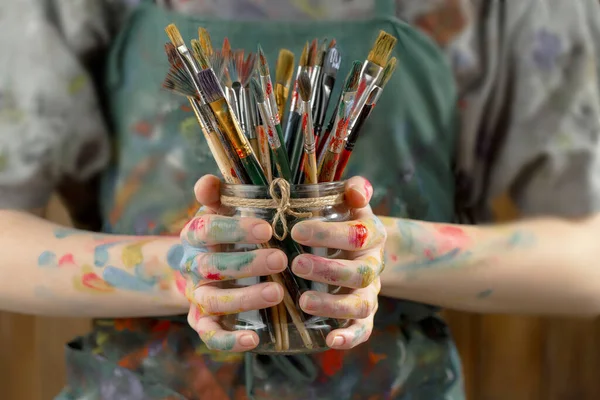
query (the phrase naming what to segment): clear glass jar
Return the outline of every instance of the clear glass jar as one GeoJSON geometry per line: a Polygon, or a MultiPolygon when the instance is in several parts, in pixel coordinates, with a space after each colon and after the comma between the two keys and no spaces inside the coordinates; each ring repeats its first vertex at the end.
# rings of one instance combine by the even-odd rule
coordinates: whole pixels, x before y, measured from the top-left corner
{"type": "MultiPolygon", "coordinates": [[[[345,254],[340,250],[324,248],[311,248],[297,244],[289,235],[282,241],[273,238],[267,247],[279,248],[284,251],[288,257],[288,269],[276,276],[264,277],[255,277],[231,281],[225,281],[220,283],[224,288],[243,287],[269,281],[275,281],[283,284],[287,296],[278,307],[224,316],[220,323],[226,330],[253,330],[259,335],[260,343],[252,352],[262,354],[293,354],[317,352],[327,350],[326,337],[331,330],[346,326],[349,321],[314,316],[304,313],[298,303],[300,295],[307,290],[336,293],[340,287],[304,280],[292,274],[291,267],[292,260],[301,252],[331,258],[343,258],[345,254]]],[[[350,217],[350,210],[343,201],[344,182],[334,182],[314,185],[290,185],[290,201],[294,206],[294,199],[330,200],[328,205],[314,205],[302,204],[302,208],[292,208],[297,214],[312,214],[300,217],[286,214],[288,233],[297,222],[309,219],[314,219],[332,222],[347,221],[350,217]],[[331,204],[334,197],[338,198],[337,204],[331,204]]],[[[270,200],[269,187],[263,186],[227,184],[223,183],[221,187],[221,195],[230,198],[261,200],[270,200]]],[[[218,214],[233,217],[253,217],[272,222],[278,211],[273,208],[262,208],[250,206],[228,205],[224,200],[218,214]]],[[[259,248],[255,245],[232,244],[221,246],[221,251],[228,252],[250,251],[259,248]]],[[[283,226],[278,225],[279,232],[283,226]]]]}

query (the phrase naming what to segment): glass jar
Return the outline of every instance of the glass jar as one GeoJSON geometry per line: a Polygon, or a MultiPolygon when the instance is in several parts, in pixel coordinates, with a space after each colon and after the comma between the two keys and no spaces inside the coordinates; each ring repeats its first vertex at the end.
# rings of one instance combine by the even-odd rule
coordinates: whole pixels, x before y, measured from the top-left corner
{"type": "MultiPolygon", "coordinates": [[[[285,271],[274,276],[248,278],[231,281],[224,281],[220,283],[224,288],[244,287],[268,281],[278,282],[284,286],[285,293],[284,300],[280,305],[268,309],[244,312],[223,317],[221,324],[226,330],[254,330],[258,335],[261,343],[252,351],[261,354],[293,354],[317,352],[327,350],[326,337],[331,330],[346,326],[349,321],[314,316],[304,313],[299,306],[300,295],[308,290],[332,293],[338,292],[340,288],[326,284],[304,280],[294,275],[291,269],[292,260],[300,253],[308,253],[329,258],[344,258],[345,252],[336,249],[322,248],[311,248],[300,245],[292,240],[290,232],[295,223],[309,219],[332,222],[347,221],[350,217],[350,210],[343,200],[344,182],[336,182],[311,185],[289,185],[285,182],[285,192],[289,190],[290,208],[285,214],[287,234],[282,241],[274,238],[264,247],[278,248],[285,252],[288,258],[288,267],[285,271]]],[[[276,196],[272,197],[271,187],[251,185],[228,184],[222,183],[221,188],[221,207],[218,214],[233,217],[255,217],[271,222],[277,217],[278,210],[282,210],[281,206],[282,187],[275,188],[276,196]],[[257,201],[240,205],[244,199],[257,201]],[[271,207],[265,207],[270,201],[271,207]]],[[[221,246],[221,251],[228,252],[250,251],[261,247],[256,245],[230,244],[221,246]]],[[[283,224],[280,220],[276,225],[276,232],[283,233],[283,224]]]]}

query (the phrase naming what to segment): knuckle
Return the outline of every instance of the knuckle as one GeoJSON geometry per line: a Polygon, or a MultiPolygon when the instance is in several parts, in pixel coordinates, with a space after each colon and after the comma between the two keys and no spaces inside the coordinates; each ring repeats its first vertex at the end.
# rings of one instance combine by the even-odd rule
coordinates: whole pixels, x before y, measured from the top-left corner
{"type": "Polygon", "coordinates": [[[203,308],[208,314],[213,315],[221,313],[221,306],[219,301],[218,300],[217,296],[209,295],[207,296],[203,296],[202,301],[200,302],[203,308]]]}
{"type": "Polygon", "coordinates": [[[255,302],[255,296],[253,296],[252,292],[245,291],[240,297],[239,300],[239,309],[243,311],[245,311],[252,310],[255,302]]]}
{"type": "Polygon", "coordinates": [[[357,317],[358,319],[362,319],[366,318],[371,314],[372,310],[372,305],[370,301],[366,300],[362,300],[361,302],[360,300],[359,306],[356,311],[357,317]]]}

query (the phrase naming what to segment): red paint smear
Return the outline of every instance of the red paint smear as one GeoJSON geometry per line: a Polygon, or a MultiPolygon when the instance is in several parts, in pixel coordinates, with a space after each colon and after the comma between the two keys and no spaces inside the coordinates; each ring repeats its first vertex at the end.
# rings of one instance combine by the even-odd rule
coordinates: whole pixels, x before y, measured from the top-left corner
{"type": "Polygon", "coordinates": [[[471,239],[462,228],[456,226],[446,225],[439,226],[436,226],[437,246],[436,253],[438,254],[447,252],[457,248],[463,249],[469,246],[471,242],[471,239]]]}
{"type": "Polygon", "coordinates": [[[266,87],[265,91],[267,96],[270,96],[272,93],[272,86],[271,82],[268,82],[266,86],[266,87]]]}
{"type": "Polygon", "coordinates": [[[60,258],[58,262],[58,266],[61,267],[68,264],[75,265],[74,258],[73,254],[65,254],[60,258]]]}
{"type": "Polygon", "coordinates": [[[231,168],[230,173],[232,177],[237,177],[236,173],[234,169],[235,168],[231,168]]]}
{"type": "Polygon", "coordinates": [[[349,240],[350,244],[356,248],[361,248],[365,245],[368,234],[368,230],[363,224],[360,223],[350,226],[349,236],[349,240]]]}
{"type": "Polygon", "coordinates": [[[104,280],[94,273],[87,273],[82,276],[82,284],[87,287],[96,290],[107,292],[114,290],[108,286],[104,280]]]}
{"type": "Polygon", "coordinates": [[[321,362],[322,369],[324,373],[327,377],[331,377],[337,374],[341,369],[343,367],[344,351],[336,350],[332,349],[326,351],[322,353],[321,362]]]}
{"type": "Polygon", "coordinates": [[[175,281],[177,289],[181,294],[185,294],[186,288],[186,281],[179,272],[176,272],[175,275],[175,281]]]}
{"type": "Polygon", "coordinates": [[[206,279],[209,280],[220,281],[225,279],[223,276],[218,273],[210,273],[206,275],[206,279]]]}
{"type": "Polygon", "coordinates": [[[302,131],[304,132],[306,129],[308,121],[308,115],[307,113],[303,113],[302,126],[302,131]]]}
{"type": "Polygon", "coordinates": [[[133,131],[141,136],[145,137],[149,137],[151,135],[152,131],[152,126],[149,122],[141,121],[134,124],[132,130],[133,128],[133,131]]]}
{"type": "Polygon", "coordinates": [[[189,229],[191,231],[198,231],[203,229],[205,224],[204,219],[202,218],[194,218],[190,224],[189,229]]]}
{"type": "Polygon", "coordinates": [[[187,112],[191,112],[192,110],[192,108],[191,107],[186,105],[182,105],[181,108],[182,111],[187,112]]]}

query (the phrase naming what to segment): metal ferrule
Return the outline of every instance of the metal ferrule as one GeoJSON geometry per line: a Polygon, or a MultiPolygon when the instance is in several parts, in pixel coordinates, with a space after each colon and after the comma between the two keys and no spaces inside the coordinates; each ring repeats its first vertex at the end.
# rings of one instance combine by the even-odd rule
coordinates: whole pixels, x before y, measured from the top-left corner
{"type": "Polygon", "coordinates": [[[242,127],[241,125],[240,110],[240,100],[238,96],[238,93],[230,87],[225,87],[225,96],[227,100],[234,115],[240,124],[243,130],[243,125],[242,127]]]}
{"type": "Polygon", "coordinates": [[[256,103],[251,101],[250,91],[249,87],[241,88],[241,98],[240,105],[241,121],[242,128],[247,135],[249,139],[256,139],[256,134],[255,127],[257,126],[256,117],[256,103]]]}
{"type": "Polygon", "coordinates": [[[356,98],[352,107],[352,110],[350,114],[349,125],[349,129],[351,130],[355,124],[358,117],[369,96],[370,93],[377,82],[383,70],[383,68],[372,62],[367,60],[363,65],[360,76],[356,98]]]}
{"type": "Polygon", "coordinates": [[[373,90],[370,93],[366,102],[367,105],[375,105],[381,96],[383,92],[383,88],[379,86],[374,86],[373,90]]]}
{"type": "Polygon", "coordinates": [[[276,131],[273,117],[270,115],[271,113],[270,109],[266,102],[258,103],[257,105],[264,124],[266,128],[267,136],[272,150],[278,149],[281,145],[278,135],[276,131]]]}
{"type": "Polygon", "coordinates": [[[314,66],[310,74],[311,92],[310,100],[311,110],[314,106],[320,90],[321,72],[321,66],[314,66]]]}
{"type": "Polygon", "coordinates": [[[316,152],[316,144],[314,134],[314,130],[313,119],[311,115],[311,107],[309,102],[302,101],[301,104],[302,115],[301,118],[301,124],[304,136],[304,148],[307,153],[311,154],[316,152]]]}

